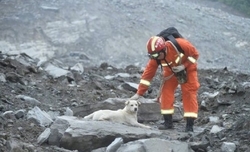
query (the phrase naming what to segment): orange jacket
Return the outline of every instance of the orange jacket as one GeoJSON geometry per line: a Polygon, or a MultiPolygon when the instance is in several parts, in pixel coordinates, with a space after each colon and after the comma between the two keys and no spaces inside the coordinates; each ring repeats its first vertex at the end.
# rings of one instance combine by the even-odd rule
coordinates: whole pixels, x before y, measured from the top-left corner
{"type": "MultiPolygon", "coordinates": [[[[184,52],[184,56],[182,57],[181,58],[181,63],[177,62],[178,58],[180,59],[180,57],[175,49],[172,44],[168,41],[165,42],[166,48],[166,58],[165,56],[166,61],[162,60],[160,61],[163,68],[163,76],[165,77],[169,76],[173,73],[166,63],[166,62],[167,61],[172,68],[173,67],[182,64],[184,65],[188,74],[188,71],[197,70],[197,65],[196,60],[198,59],[199,55],[198,51],[196,49],[190,42],[185,39],[181,38],[177,38],[176,40],[184,52]],[[189,59],[190,57],[194,59],[195,60],[191,60],[189,59]]],[[[137,92],[137,94],[142,95],[147,91],[151,81],[156,73],[157,70],[159,65],[158,64],[155,59],[150,59],[147,64],[145,69],[141,77],[141,79],[137,92]]]]}

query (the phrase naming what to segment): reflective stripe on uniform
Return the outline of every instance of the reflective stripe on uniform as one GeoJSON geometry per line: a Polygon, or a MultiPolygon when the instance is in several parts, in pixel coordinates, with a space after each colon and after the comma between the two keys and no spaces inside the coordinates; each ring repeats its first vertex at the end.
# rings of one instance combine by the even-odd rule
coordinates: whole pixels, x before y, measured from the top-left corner
{"type": "Polygon", "coordinates": [[[197,118],[198,116],[198,114],[193,112],[184,112],[184,117],[192,117],[197,118]]]}
{"type": "Polygon", "coordinates": [[[150,85],[150,81],[145,80],[141,79],[140,82],[140,83],[145,85],[148,86],[150,85]]]}
{"type": "Polygon", "coordinates": [[[164,66],[168,66],[168,64],[171,65],[172,63],[171,61],[170,63],[166,64],[168,63],[163,63],[160,65],[164,66]]]}
{"type": "Polygon", "coordinates": [[[175,63],[179,63],[180,59],[185,55],[182,53],[180,53],[177,58],[176,57],[175,63]]]}
{"type": "Polygon", "coordinates": [[[161,109],[161,114],[173,114],[174,113],[174,109],[165,110],[161,109]]]}
{"type": "Polygon", "coordinates": [[[187,58],[191,63],[195,63],[196,61],[196,59],[190,56],[187,58]]]}

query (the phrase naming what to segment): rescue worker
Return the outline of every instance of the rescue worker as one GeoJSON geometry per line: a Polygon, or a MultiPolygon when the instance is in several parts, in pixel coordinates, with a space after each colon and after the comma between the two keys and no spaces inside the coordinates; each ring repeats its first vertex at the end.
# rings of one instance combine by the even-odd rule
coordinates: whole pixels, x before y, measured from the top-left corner
{"type": "Polygon", "coordinates": [[[197,61],[199,54],[196,48],[187,40],[183,38],[176,38],[176,40],[184,52],[184,54],[178,51],[173,43],[169,41],[165,41],[163,37],[153,36],[148,41],[146,45],[148,53],[150,59],[147,64],[145,69],[141,77],[137,92],[131,99],[138,100],[147,91],[151,81],[156,73],[159,64],[161,63],[164,80],[161,88],[159,97],[157,102],[160,102],[161,114],[163,115],[164,121],[163,125],[158,127],[160,130],[171,129],[173,128],[173,123],[172,116],[174,112],[174,101],[175,99],[174,94],[177,87],[180,83],[182,94],[182,98],[184,114],[184,118],[186,119],[186,125],[185,132],[193,131],[194,120],[198,117],[198,113],[197,92],[200,85],[198,80],[197,71],[197,61]],[[178,78],[179,73],[185,74],[184,77],[178,78]],[[179,80],[183,82],[177,82],[179,80]],[[182,80],[184,79],[184,83],[182,80]],[[185,76],[186,72],[186,78],[185,76]]]}

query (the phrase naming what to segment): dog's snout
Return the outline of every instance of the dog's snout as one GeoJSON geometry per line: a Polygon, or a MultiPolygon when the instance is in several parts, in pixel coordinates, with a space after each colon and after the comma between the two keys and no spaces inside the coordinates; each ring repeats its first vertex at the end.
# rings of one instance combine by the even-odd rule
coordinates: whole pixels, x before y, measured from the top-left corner
{"type": "Polygon", "coordinates": [[[137,109],[139,108],[134,108],[135,111],[139,110],[137,109]]]}

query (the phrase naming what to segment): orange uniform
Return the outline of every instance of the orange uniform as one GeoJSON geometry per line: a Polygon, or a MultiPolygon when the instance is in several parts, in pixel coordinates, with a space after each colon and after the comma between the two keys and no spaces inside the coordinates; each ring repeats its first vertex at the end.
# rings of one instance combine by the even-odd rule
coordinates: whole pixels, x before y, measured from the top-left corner
{"type": "MultiPolygon", "coordinates": [[[[200,85],[198,80],[197,71],[197,65],[196,61],[200,55],[196,49],[190,42],[185,39],[181,38],[176,38],[176,40],[181,47],[184,52],[184,56],[180,56],[171,43],[171,42],[167,41],[165,42],[166,48],[166,55],[165,60],[160,60],[163,71],[163,76],[166,77],[171,76],[173,73],[166,63],[166,60],[171,67],[173,67],[182,64],[184,65],[187,73],[187,82],[182,84],[181,83],[182,96],[184,112],[184,117],[190,117],[197,118],[198,114],[197,92],[200,85]],[[178,61],[181,60],[181,63],[178,61]]],[[[174,75],[164,82],[161,92],[160,100],[161,106],[161,114],[174,114],[174,106],[173,106],[175,98],[174,95],[176,89],[178,85],[177,77],[174,75]]],[[[142,75],[140,83],[137,92],[137,94],[142,96],[148,89],[151,81],[156,73],[158,67],[158,63],[154,59],[150,59],[148,62],[146,67],[142,75]]]]}

